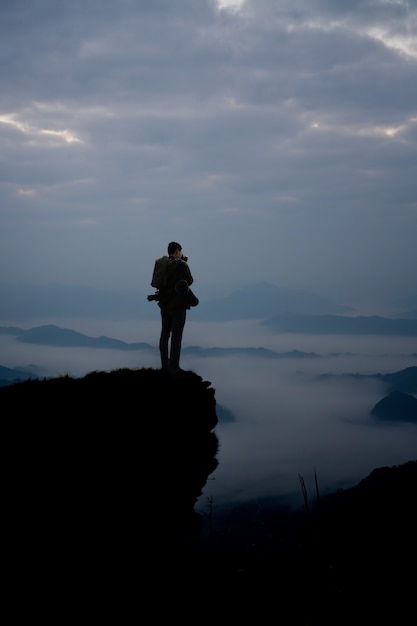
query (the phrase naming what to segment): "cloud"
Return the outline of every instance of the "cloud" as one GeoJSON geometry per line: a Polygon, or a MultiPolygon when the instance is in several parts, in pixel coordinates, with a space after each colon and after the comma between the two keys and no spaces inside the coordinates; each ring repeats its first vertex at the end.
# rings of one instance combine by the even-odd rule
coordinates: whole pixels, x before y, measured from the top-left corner
{"type": "Polygon", "coordinates": [[[375,302],[404,295],[417,280],[413,235],[417,226],[415,195],[416,123],[417,8],[411,2],[363,1],[358,2],[247,0],[225,3],[212,0],[140,3],[103,1],[60,3],[38,0],[4,4],[0,11],[1,53],[5,69],[0,97],[0,221],[1,282],[62,282],[103,287],[148,285],[154,259],[165,251],[168,240],[177,239],[188,250],[197,284],[238,283],[262,279],[280,285],[337,294],[350,300],[368,297],[375,302]],[[95,234],[88,237],[81,225],[94,222],[95,234]]]}

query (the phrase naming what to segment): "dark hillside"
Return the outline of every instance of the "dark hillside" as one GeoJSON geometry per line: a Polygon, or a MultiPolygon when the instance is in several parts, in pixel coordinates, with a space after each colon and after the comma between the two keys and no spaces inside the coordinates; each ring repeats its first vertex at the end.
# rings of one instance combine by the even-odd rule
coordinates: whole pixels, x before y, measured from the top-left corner
{"type": "Polygon", "coordinates": [[[218,442],[214,429],[217,423],[214,389],[194,373],[184,381],[174,381],[160,370],[142,369],[90,373],[80,380],[68,377],[20,382],[0,389],[2,413],[1,427],[4,475],[2,497],[3,536],[7,538],[7,559],[3,558],[14,593],[25,595],[25,602],[36,603],[43,601],[42,613],[55,602],[76,607],[82,602],[103,603],[138,585],[143,576],[149,578],[154,567],[169,568],[169,546],[181,546],[186,539],[197,534],[203,521],[193,508],[208,477],[217,467],[218,442]]]}
{"type": "Polygon", "coordinates": [[[91,515],[95,516],[95,506],[105,508],[108,517],[110,500],[120,519],[125,515],[136,517],[135,524],[146,524],[146,520],[152,518],[148,532],[156,536],[170,534],[170,528],[175,526],[175,532],[190,533],[198,520],[192,509],[209,474],[215,470],[218,441],[213,430],[217,423],[214,389],[194,373],[185,381],[173,381],[161,371],[149,369],[121,370],[110,372],[93,372],[78,380],[67,376],[50,379],[27,381],[1,388],[0,398],[3,409],[2,432],[8,443],[9,472],[15,487],[47,508],[56,505],[55,497],[66,505],[78,506],[80,499],[91,515]],[[143,514],[141,507],[146,508],[147,514],[143,514]]]}
{"type": "Polygon", "coordinates": [[[277,623],[303,625],[406,624],[415,602],[415,570],[417,555],[417,512],[416,507],[417,461],[411,461],[400,466],[378,468],[353,488],[321,498],[319,494],[306,494],[306,508],[296,512],[279,507],[279,501],[259,501],[235,509],[213,524],[214,531],[193,554],[193,569],[210,573],[210,579],[217,581],[218,592],[233,614],[241,618],[262,616],[265,622],[271,614],[277,615],[277,623]]]}
{"type": "Polygon", "coordinates": [[[3,511],[4,561],[7,574],[6,592],[30,608],[31,614],[53,622],[73,618],[151,621],[245,619],[286,624],[377,624],[388,615],[388,601],[395,605],[397,623],[414,598],[417,514],[415,504],[417,460],[400,467],[379,469],[355,488],[335,494],[298,512],[282,509],[277,501],[255,503],[212,518],[197,515],[193,509],[206,481],[216,471],[219,443],[215,431],[217,423],[215,390],[195,373],[177,382],[158,369],[122,370],[92,373],[81,379],[63,377],[47,380],[31,380],[0,388],[4,468],[3,511]]]}
{"type": "Polygon", "coordinates": [[[395,390],[376,404],[371,411],[372,416],[382,421],[396,421],[396,419],[417,424],[417,399],[410,394],[395,390]]]}

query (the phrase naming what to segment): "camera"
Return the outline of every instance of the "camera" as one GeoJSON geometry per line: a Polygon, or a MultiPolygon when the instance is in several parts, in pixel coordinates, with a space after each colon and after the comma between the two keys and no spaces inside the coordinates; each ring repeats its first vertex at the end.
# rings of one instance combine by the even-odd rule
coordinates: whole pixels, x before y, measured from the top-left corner
{"type": "Polygon", "coordinates": [[[184,255],[181,256],[183,257],[181,257],[183,261],[187,262],[188,261],[188,257],[184,255]]]}

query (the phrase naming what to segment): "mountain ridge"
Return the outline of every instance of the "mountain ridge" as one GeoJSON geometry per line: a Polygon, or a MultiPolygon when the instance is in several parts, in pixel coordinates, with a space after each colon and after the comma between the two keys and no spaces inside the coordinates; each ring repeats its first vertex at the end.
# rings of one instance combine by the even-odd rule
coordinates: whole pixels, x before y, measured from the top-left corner
{"type": "MultiPolygon", "coordinates": [[[[106,290],[85,286],[70,286],[58,284],[38,285],[20,285],[0,284],[0,320],[13,320],[18,321],[29,319],[80,317],[102,319],[111,317],[121,319],[155,319],[158,310],[155,304],[147,301],[148,290],[106,290]]],[[[322,295],[300,289],[282,287],[266,282],[255,282],[230,292],[227,296],[211,296],[205,288],[196,286],[196,293],[200,300],[199,306],[193,309],[192,314],[195,321],[227,321],[235,319],[264,319],[280,313],[327,314],[355,313],[353,307],[338,303],[322,295]]],[[[413,296],[393,306],[398,309],[404,307],[404,318],[411,317],[417,318],[416,302],[417,297],[413,296]]]]}
{"type": "Polygon", "coordinates": [[[400,336],[407,336],[412,337],[417,336],[417,319],[387,318],[375,315],[367,316],[311,315],[295,313],[282,313],[259,322],[262,326],[266,326],[278,333],[300,333],[325,335],[334,334],[359,335],[400,336]]]}

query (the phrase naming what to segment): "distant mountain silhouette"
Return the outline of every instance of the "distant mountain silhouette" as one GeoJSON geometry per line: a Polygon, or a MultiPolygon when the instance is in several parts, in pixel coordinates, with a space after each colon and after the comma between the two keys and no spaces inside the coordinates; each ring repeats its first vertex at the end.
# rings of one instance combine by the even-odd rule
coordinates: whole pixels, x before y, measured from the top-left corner
{"type": "Polygon", "coordinates": [[[264,282],[259,282],[240,289],[228,296],[204,302],[193,311],[192,315],[194,320],[217,321],[222,321],[258,319],[268,318],[275,314],[284,312],[307,313],[311,314],[348,312],[351,308],[339,305],[317,294],[306,292],[302,290],[283,288],[264,282]]]}
{"type": "MultiPolygon", "coordinates": [[[[102,319],[113,317],[120,319],[154,319],[158,314],[157,303],[147,301],[148,290],[143,292],[114,290],[106,291],[83,286],[78,287],[52,284],[41,286],[0,285],[0,319],[8,319],[20,322],[25,319],[60,318],[80,317],[102,319]]],[[[306,313],[346,313],[349,309],[334,303],[320,295],[299,290],[283,288],[265,282],[251,285],[233,292],[229,296],[215,299],[200,297],[200,293],[196,285],[196,292],[200,299],[200,304],[191,311],[192,319],[199,321],[227,321],[237,319],[262,319],[281,312],[290,311],[306,313]]]]}
{"type": "Polygon", "coordinates": [[[352,374],[324,374],[317,376],[317,380],[325,380],[327,381],[344,379],[365,380],[371,379],[380,381],[387,389],[388,395],[381,399],[375,406],[370,409],[370,415],[381,420],[396,422],[413,422],[417,423],[417,400],[411,394],[417,393],[417,366],[412,366],[393,373],[385,374],[367,374],[365,375],[356,373],[352,374]]]}
{"type": "MultiPolygon", "coordinates": [[[[8,334],[15,337],[17,341],[24,343],[62,347],[85,347],[101,349],[132,350],[155,350],[156,347],[144,342],[134,343],[128,343],[104,336],[94,338],[72,330],[54,325],[44,325],[26,330],[15,327],[0,327],[0,334],[8,334]]],[[[278,353],[262,347],[256,348],[246,347],[224,348],[220,347],[204,348],[197,346],[183,347],[183,353],[190,354],[201,357],[216,357],[236,355],[236,354],[250,357],[255,356],[265,358],[320,358],[317,353],[307,353],[297,350],[282,353],[278,353]]]]}
{"type": "MultiPolygon", "coordinates": [[[[112,290],[102,290],[84,286],[68,286],[56,284],[34,286],[30,285],[10,285],[0,284],[0,320],[14,320],[19,323],[27,319],[61,319],[75,317],[82,317],[92,319],[154,319],[158,317],[157,304],[147,302],[148,287],[144,291],[112,290]]],[[[204,297],[204,290],[200,293],[196,284],[196,292],[200,299],[200,304],[192,310],[189,317],[196,321],[225,321],[251,319],[270,320],[275,316],[285,314],[316,315],[340,315],[353,313],[353,308],[332,301],[318,294],[298,289],[290,289],[264,282],[259,282],[240,288],[226,296],[218,298],[204,297]]],[[[401,319],[417,320],[416,310],[406,310],[401,319]]],[[[416,300],[410,298],[403,306],[416,300]]]]}
{"type": "Polygon", "coordinates": [[[15,336],[25,331],[22,328],[13,326],[1,326],[0,329],[0,335],[8,335],[15,336]]]}
{"type": "Polygon", "coordinates": [[[304,358],[311,359],[320,358],[319,354],[312,352],[307,353],[302,351],[296,350],[280,353],[261,347],[257,348],[245,347],[225,347],[202,348],[197,346],[183,347],[182,353],[190,354],[201,357],[224,357],[237,355],[249,357],[256,357],[272,359],[291,358],[304,358]]]}
{"type": "Polygon", "coordinates": [[[411,422],[417,424],[417,399],[411,395],[400,391],[393,391],[376,404],[371,411],[372,416],[384,421],[401,422],[411,422]]]}
{"type": "Polygon", "coordinates": [[[395,336],[417,336],[417,320],[409,319],[394,319],[384,318],[377,316],[361,316],[355,317],[331,315],[312,315],[287,313],[273,316],[260,323],[278,332],[284,333],[333,334],[347,334],[395,336]]]}
{"type": "Polygon", "coordinates": [[[216,408],[216,412],[218,419],[219,423],[222,423],[235,422],[237,419],[233,412],[224,406],[217,403],[216,408]]]}
{"type": "MultiPolygon", "coordinates": [[[[149,291],[146,285],[143,290],[102,290],[85,286],[69,286],[57,284],[39,285],[14,285],[0,284],[0,320],[14,320],[17,324],[25,320],[60,319],[75,317],[82,317],[92,319],[153,319],[158,318],[157,304],[146,301],[149,291]]],[[[233,291],[227,296],[215,298],[206,295],[195,286],[196,292],[200,299],[200,304],[191,311],[190,316],[197,321],[224,321],[248,319],[268,319],[280,314],[295,313],[306,315],[340,315],[353,313],[354,309],[317,294],[298,289],[285,288],[266,282],[257,282],[233,291]]],[[[403,301],[404,315],[395,317],[416,320],[415,296],[403,301]]]]}
{"type": "MultiPolygon", "coordinates": [[[[417,320],[392,320],[374,316],[367,318],[354,318],[335,316],[310,316],[294,314],[285,314],[263,321],[260,325],[267,325],[279,332],[291,332],[325,334],[374,334],[412,336],[417,333],[417,320]]],[[[31,328],[26,330],[18,327],[0,327],[0,334],[7,334],[15,337],[17,341],[24,343],[62,347],[82,347],[124,350],[143,350],[156,349],[152,345],[145,342],[139,342],[129,343],[105,336],[91,337],[73,330],[50,324],[31,328]]],[[[216,347],[204,348],[197,346],[187,346],[182,349],[187,353],[203,357],[215,357],[239,354],[247,356],[258,356],[264,358],[317,358],[321,356],[316,353],[307,353],[296,350],[284,353],[279,353],[263,347],[216,347]]]]}
{"type": "Polygon", "coordinates": [[[8,368],[0,365],[0,386],[8,385],[12,383],[26,380],[32,378],[36,378],[36,376],[33,372],[27,371],[23,369],[17,368],[8,368]]]}
{"type": "Polygon", "coordinates": [[[417,366],[411,366],[393,373],[383,374],[378,373],[372,374],[360,374],[356,373],[336,374],[322,374],[316,377],[320,380],[327,380],[345,378],[349,379],[362,380],[372,379],[381,381],[386,387],[388,392],[399,391],[412,394],[417,393],[417,366]]]}
{"type": "Polygon", "coordinates": [[[59,327],[55,325],[43,325],[45,326],[35,327],[20,333],[16,336],[17,341],[24,343],[58,346],[63,347],[85,347],[101,349],[135,350],[152,349],[151,345],[143,342],[135,343],[128,343],[103,336],[97,338],[93,338],[69,329],[59,327]]]}
{"type": "Polygon", "coordinates": [[[394,391],[400,391],[405,393],[416,394],[417,392],[417,366],[412,366],[393,373],[383,374],[376,374],[371,377],[383,381],[387,386],[390,393],[394,391]]]}

